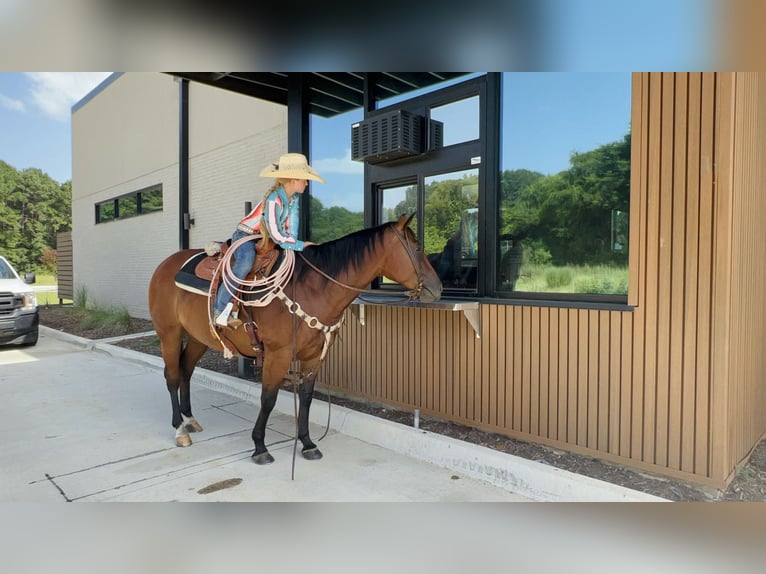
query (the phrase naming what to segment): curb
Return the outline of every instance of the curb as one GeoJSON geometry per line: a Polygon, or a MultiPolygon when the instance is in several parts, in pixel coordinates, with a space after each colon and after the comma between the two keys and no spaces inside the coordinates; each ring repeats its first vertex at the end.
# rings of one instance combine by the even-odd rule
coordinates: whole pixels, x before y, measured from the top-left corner
{"type": "MultiPolygon", "coordinates": [[[[335,431],[422,461],[463,474],[537,501],[552,502],[668,502],[666,499],[512,455],[401,424],[314,399],[310,415],[311,422],[322,427],[327,426],[329,409],[329,427],[335,431]]],[[[94,341],[65,333],[40,325],[41,334],[54,337],[84,349],[103,352],[113,357],[144,365],[162,373],[164,366],[162,358],[109,344],[121,338],[94,341]]],[[[259,405],[261,385],[198,367],[192,377],[192,382],[246,401],[259,405]]],[[[279,413],[294,416],[293,393],[281,389],[275,408],[279,413]]]]}

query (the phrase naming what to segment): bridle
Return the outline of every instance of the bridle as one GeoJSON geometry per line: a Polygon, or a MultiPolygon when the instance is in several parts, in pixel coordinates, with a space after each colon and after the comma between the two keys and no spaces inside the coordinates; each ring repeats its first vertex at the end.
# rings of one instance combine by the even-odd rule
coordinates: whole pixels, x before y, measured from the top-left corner
{"type": "MultiPolygon", "coordinates": [[[[411,262],[417,277],[418,282],[416,288],[403,292],[407,300],[414,300],[419,298],[423,289],[424,279],[422,267],[417,264],[411,243],[405,232],[403,234],[394,223],[391,227],[397,238],[402,244],[411,262]]],[[[326,273],[306,258],[303,252],[297,252],[298,254],[308,266],[328,280],[337,285],[346,289],[360,293],[373,294],[380,294],[379,290],[357,288],[339,281],[326,273]]]]}

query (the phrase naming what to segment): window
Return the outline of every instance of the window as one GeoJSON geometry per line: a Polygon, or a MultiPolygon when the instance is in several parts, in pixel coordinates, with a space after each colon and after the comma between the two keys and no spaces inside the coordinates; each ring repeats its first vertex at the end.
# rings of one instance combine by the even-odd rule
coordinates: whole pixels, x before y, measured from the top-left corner
{"type": "Polygon", "coordinates": [[[132,217],[162,210],[163,205],[162,184],[158,185],[95,204],[95,218],[96,224],[132,217]]]}
{"type": "Polygon", "coordinates": [[[478,234],[478,219],[479,173],[478,168],[425,177],[424,226],[424,249],[441,280],[444,288],[476,290],[479,255],[478,234]]]}
{"type": "Polygon", "coordinates": [[[502,73],[501,173],[499,177],[497,205],[496,287],[498,292],[562,294],[569,298],[626,295],[628,286],[628,227],[630,196],[630,141],[631,75],[624,73],[593,73],[573,74],[551,73],[502,73]]]}

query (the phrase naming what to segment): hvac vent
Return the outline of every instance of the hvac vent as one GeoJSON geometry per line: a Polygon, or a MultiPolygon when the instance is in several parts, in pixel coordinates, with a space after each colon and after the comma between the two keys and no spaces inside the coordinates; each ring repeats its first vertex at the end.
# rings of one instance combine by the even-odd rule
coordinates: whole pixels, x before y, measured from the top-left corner
{"type": "Polygon", "coordinates": [[[397,110],[378,115],[352,125],[352,159],[356,161],[363,161],[373,164],[382,163],[416,155],[423,153],[425,147],[424,118],[410,113],[404,110],[397,110]]]}
{"type": "Polygon", "coordinates": [[[427,147],[428,151],[433,151],[443,147],[443,136],[444,126],[443,122],[431,119],[428,123],[429,127],[429,138],[427,147]]]}

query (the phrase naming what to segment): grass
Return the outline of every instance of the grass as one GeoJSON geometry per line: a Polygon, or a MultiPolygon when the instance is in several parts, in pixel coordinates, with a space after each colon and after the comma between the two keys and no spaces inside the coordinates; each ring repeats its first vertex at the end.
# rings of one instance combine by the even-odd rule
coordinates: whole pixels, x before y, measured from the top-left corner
{"type": "MultiPolygon", "coordinates": [[[[71,312],[73,321],[79,321],[79,329],[94,330],[105,328],[110,329],[129,330],[132,324],[132,318],[125,307],[104,306],[90,301],[86,287],[80,287],[75,294],[75,299],[72,306],[68,308],[71,312]]],[[[39,298],[37,304],[41,304],[39,298]]]]}
{"type": "MultiPolygon", "coordinates": [[[[60,302],[66,304],[73,301],[65,298],[60,301],[57,290],[52,290],[50,291],[36,291],[36,297],[39,305],[41,306],[58,305],[60,302]]],[[[36,273],[36,280],[33,285],[37,287],[52,286],[58,285],[56,278],[53,274],[43,273],[36,273]]]]}
{"type": "Polygon", "coordinates": [[[628,280],[628,271],[626,266],[621,268],[605,266],[559,266],[526,264],[522,266],[520,276],[515,286],[515,290],[520,291],[544,293],[623,294],[627,294],[628,280]]]}

